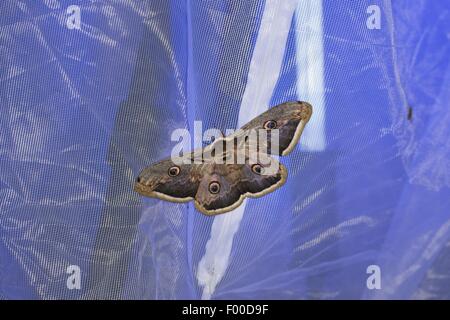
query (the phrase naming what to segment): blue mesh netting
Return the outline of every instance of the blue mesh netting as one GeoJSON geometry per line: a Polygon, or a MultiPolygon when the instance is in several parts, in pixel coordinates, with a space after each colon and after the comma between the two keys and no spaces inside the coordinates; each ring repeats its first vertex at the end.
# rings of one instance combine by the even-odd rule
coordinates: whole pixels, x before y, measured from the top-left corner
{"type": "MultiPolygon", "coordinates": [[[[394,298],[450,298],[450,133],[449,6],[447,1],[312,1],[322,18],[319,30],[305,21],[309,0],[287,1],[275,6],[272,0],[221,1],[140,1],[122,0],[116,1],[2,0],[0,10],[0,299],[82,299],[273,298],[277,299],[394,298]],[[139,197],[132,189],[135,177],[142,168],[169,155],[174,144],[169,135],[176,127],[192,130],[194,121],[202,120],[204,128],[235,128],[242,119],[243,99],[252,82],[256,98],[270,93],[267,107],[294,99],[323,101],[323,111],[314,110],[317,123],[307,126],[301,145],[281,160],[290,171],[286,186],[262,198],[248,200],[239,220],[236,212],[214,218],[199,214],[191,204],[179,204],[139,197]],[[323,88],[304,86],[301,80],[320,59],[323,66],[323,88]],[[382,288],[370,291],[366,285],[368,265],[380,266],[382,288]],[[71,290],[66,287],[68,265],[80,266],[81,290],[71,290]],[[68,5],[78,5],[81,10],[81,29],[67,29],[68,5]],[[377,5],[381,11],[381,29],[367,28],[368,6],[377,5]],[[266,89],[279,47],[283,47],[281,65],[274,87],[266,89]],[[262,59],[251,67],[261,49],[255,43],[264,41],[262,59]],[[294,15],[285,4],[290,2],[299,3],[294,15]],[[283,43],[281,20],[288,26],[283,43]],[[323,52],[307,51],[319,44],[323,52]],[[254,80],[263,69],[266,77],[254,80]]],[[[308,79],[313,82],[317,75],[313,72],[308,79]]]]}

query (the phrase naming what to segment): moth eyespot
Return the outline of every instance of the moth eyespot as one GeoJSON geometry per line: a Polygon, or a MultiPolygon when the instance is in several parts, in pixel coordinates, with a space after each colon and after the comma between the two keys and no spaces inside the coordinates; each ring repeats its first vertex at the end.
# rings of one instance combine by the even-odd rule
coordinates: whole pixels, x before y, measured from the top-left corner
{"type": "Polygon", "coordinates": [[[173,177],[178,176],[180,172],[180,168],[177,166],[172,166],[174,167],[170,167],[168,171],[169,176],[173,177]]]}
{"type": "Polygon", "coordinates": [[[254,164],[251,168],[253,172],[257,174],[261,174],[262,170],[262,169],[261,165],[257,164],[254,164]]]}
{"type": "Polygon", "coordinates": [[[217,194],[220,190],[220,184],[218,182],[214,181],[209,184],[209,189],[210,193],[215,194],[217,194]]]}
{"type": "Polygon", "coordinates": [[[274,120],[269,120],[264,123],[264,128],[268,130],[271,130],[276,128],[277,126],[277,122],[274,120]]]}

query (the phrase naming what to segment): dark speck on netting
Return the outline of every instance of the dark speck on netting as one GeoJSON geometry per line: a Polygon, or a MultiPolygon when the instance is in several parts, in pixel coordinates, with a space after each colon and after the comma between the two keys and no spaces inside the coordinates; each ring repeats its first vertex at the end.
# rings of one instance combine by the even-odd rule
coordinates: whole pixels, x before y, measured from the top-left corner
{"type": "Polygon", "coordinates": [[[409,121],[412,121],[413,113],[413,111],[412,107],[408,107],[408,111],[407,118],[409,121]]]}

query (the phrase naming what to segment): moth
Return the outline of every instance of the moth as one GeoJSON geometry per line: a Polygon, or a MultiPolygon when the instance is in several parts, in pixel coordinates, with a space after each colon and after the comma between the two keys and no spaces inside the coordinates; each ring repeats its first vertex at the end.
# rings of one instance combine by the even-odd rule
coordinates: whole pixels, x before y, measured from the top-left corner
{"type": "Polygon", "coordinates": [[[412,121],[413,115],[413,109],[410,105],[408,108],[407,119],[410,121],[412,121]]]}
{"type": "Polygon", "coordinates": [[[192,151],[175,162],[173,158],[164,159],[142,170],[135,182],[134,190],[144,196],[175,202],[188,202],[193,200],[197,210],[206,215],[214,215],[228,212],[238,207],[246,197],[256,198],[267,194],[282,186],[286,181],[288,173],[286,167],[277,160],[278,155],[285,156],[293,150],[312,114],[312,107],[309,103],[301,101],[291,101],[273,107],[255,118],[231,135],[214,140],[211,144],[202,149],[192,151]],[[256,131],[267,135],[260,135],[255,139],[250,139],[256,131]],[[240,157],[242,161],[226,162],[230,158],[235,159],[240,157]],[[276,144],[272,143],[275,136],[277,136],[276,144]]]}

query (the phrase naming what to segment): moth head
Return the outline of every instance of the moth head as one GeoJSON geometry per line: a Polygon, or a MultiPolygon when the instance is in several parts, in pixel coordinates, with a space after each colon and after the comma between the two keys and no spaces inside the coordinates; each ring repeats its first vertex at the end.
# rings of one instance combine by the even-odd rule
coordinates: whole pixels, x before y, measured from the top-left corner
{"type": "Polygon", "coordinates": [[[149,166],[143,170],[136,179],[134,189],[139,193],[146,196],[155,197],[164,199],[169,198],[175,198],[170,200],[176,201],[176,199],[182,200],[187,197],[191,197],[197,183],[197,177],[194,173],[193,166],[191,165],[175,164],[171,159],[167,159],[149,166]]]}

